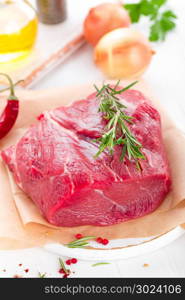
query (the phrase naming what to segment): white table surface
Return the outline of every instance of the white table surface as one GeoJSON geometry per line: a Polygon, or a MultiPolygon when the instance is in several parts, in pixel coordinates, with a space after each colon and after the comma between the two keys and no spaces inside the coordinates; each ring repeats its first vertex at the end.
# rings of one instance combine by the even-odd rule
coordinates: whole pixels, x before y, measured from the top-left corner
{"type": "MultiPolygon", "coordinates": [[[[185,120],[184,122],[185,113],[184,93],[185,81],[185,1],[181,0],[171,0],[170,4],[174,9],[178,17],[178,25],[176,30],[168,36],[167,40],[161,44],[153,45],[157,53],[154,57],[151,65],[144,77],[170,114],[176,122],[178,126],[185,130],[185,120]]],[[[76,272],[71,277],[185,277],[185,234],[183,236],[162,249],[146,255],[126,260],[113,262],[111,264],[98,267],[92,267],[92,262],[80,261],[71,268],[76,272]],[[143,264],[148,264],[148,267],[143,267],[143,264]]],[[[0,277],[11,277],[17,274],[26,277],[37,277],[39,272],[47,272],[47,277],[62,277],[58,272],[59,267],[57,255],[51,253],[39,248],[14,251],[0,251],[0,277]],[[29,269],[28,274],[23,270],[29,269]],[[21,262],[22,266],[18,266],[21,262]],[[5,268],[6,272],[2,272],[5,268]]],[[[35,86],[34,88],[40,89],[54,87],[59,87],[73,84],[88,83],[92,83],[96,80],[103,80],[104,78],[100,71],[94,65],[92,59],[92,51],[91,46],[85,45],[64,63],[54,70],[35,86]]]]}

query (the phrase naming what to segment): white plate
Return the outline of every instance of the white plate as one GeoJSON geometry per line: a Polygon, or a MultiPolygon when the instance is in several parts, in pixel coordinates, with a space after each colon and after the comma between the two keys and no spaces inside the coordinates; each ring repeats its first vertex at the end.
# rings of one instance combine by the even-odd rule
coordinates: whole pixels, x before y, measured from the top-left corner
{"type": "Polygon", "coordinates": [[[71,257],[75,257],[79,259],[85,260],[102,261],[110,261],[117,260],[126,259],[138,256],[155,251],[167,245],[181,236],[185,233],[185,230],[180,227],[176,227],[176,228],[165,234],[161,236],[157,237],[154,236],[149,238],[137,238],[117,240],[112,240],[109,245],[102,248],[95,242],[91,242],[90,245],[97,248],[99,246],[99,249],[92,249],[72,248],[68,248],[60,244],[49,244],[44,247],[47,251],[53,252],[60,255],[71,257]],[[123,248],[117,249],[111,249],[111,247],[114,248],[119,247],[123,248]]]}

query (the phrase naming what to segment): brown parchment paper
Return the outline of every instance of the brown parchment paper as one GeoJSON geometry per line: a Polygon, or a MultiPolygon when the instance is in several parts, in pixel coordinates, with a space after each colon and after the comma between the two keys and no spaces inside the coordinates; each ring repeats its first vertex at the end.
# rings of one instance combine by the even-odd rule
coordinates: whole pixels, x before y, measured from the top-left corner
{"type": "MultiPolygon", "coordinates": [[[[145,95],[149,97],[160,112],[162,121],[162,127],[163,137],[170,165],[173,184],[171,192],[164,200],[161,206],[153,213],[141,218],[134,220],[111,226],[100,227],[96,226],[85,226],[70,228],[58,228],[51,225],[42,217],[37,208],[29,198],[17,187],[11,174],[0,158],[0,249],[14,249],[35,246],[39,246],[53,241],[61,243],[65,243],[74,239],[74,234],[81,233],[85,235],[104,236],[110,239],[138,237],[145,237],[162,234],[181,224],[185,223],[185,175],[184,168],[185,146],[185,137],[183,133],[177,129],[165,113],[160,104],[151,94],[149,90],[142,81],[137,85],[137,89],[142,91],[145,95]]],[[[49,110],[62,105],[69,105],[72,101],[85,98],[90,92],[94,91],[93,85],[83,85],[50,90],[41,91],[21,90],[17,91],[20,101],[20,113],[15,126],[9,134],[4,139],[0,140],[0,150],[1,150],[15,143],[24,133],[31,124],[37,122],[35,117],[45,110],[49,110]]],[[[0,110],[2,110],[6,103],[6,96],[0,96],[0,110]]],[[[129,82],[123,82],[122,85],[126,84],[129,82]]]]}

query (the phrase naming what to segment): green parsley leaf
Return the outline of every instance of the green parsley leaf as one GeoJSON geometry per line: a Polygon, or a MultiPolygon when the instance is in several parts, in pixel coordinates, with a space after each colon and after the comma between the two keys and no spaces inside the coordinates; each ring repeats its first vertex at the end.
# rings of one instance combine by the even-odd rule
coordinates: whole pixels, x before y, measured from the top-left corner
{"type": "Polygon", "coordinates": [[[140,4],[127,4],[123,6],[128,10],[131,20],[132,23],[137,23],[139,20],[141,15],[140,8],[140,4]]]}
{"type": "Polygon", "coordinates": [[[166,37],[167,33],[174,29],[176,25],[174,19],[178,18],[172,10],[168,10],[161,12],[161,7],[165,5],[167,2],[167,0],[140,0],[138,3],[134,4],[127,4],[123,6],[128,10],[132,23],[137,23],[140,19],[143,15],[144,16],[149,18],[150,25],[150,29],[149,40],[154,42],[157,41],[163,41],[166,37]]]}
{"type": "Polygon", "coordinates": [[[171,20],[167,18],[162,17],[160,21],[161,27],[164,32],[166,32],[170,31],[175,28],[176,24],[171,20]]]}
{"type": "Polygon", "coordinates": [[[140,4],[140,12],[142,15],[149,16],[155,14],[156,14],[157,9],[155,5],[151,2],[150,2],[147,0],[142,0],[140,4]]]}
{"type": "Polygon", "coordinates": [[[174,12],[170,10],[166,10],[168,11],[163,12],[162,16],[168,18],[175,18],[176,20],[177,17],[174,13],[174,12]]]}
{"type": "Polygon", "coordinates": [[[160,38],[160,23],[161,22],[157,21],[150,27],[150,31],[149,40],[153,42],[158,41],[160,38]]]}
{"type": "Polygon", "coordinates": [[[159,8],[164,5],[167,1],[168,0],[151,0],[151,3],[159,7],[159,8]]]}
{"type": "Polygon", "coordinates": [[[172,11],[165,11],[160,17],[159,19],[154,22],[150,29],[150,35],[149,37],[150,41],[156,41],[160,40],[161,41],[165,40],[167,33],[175,28],[176,26],[175,22],[172,20],[177,17],[176,16],[172,11]]]}

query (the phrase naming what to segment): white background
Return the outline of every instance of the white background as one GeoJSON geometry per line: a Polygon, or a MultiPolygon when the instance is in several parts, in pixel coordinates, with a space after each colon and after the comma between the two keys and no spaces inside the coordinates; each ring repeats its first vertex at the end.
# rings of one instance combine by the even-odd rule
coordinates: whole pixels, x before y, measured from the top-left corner
{"type": "MultiPolygon", "coordinates": [[[[170,34],[165,42],[153,46],[157,52],[147,72],[145,73],[144,78],[150,85],[154,92],[165,106],[171,116],[176,122],[178,126],[185,130],[185,105],[184,101],[185,77],[185,0],[170,0],[170,5],[175,11],[178,16],[178,25],[176,30],[170,34]]],[[[71,268],[76,272],[71,277],[176,277],[178,276],[185,277],[185,235],[169,245],[155,252],[139,257],[126,260],[120,261],[99,267],[92,267],[92,262],[80,261],[71,268]],[[148,264],[148,267],[143,267],[143,264],[148,264]]],[[[17,274],[27,277],[38,276],[38,271],[43,272],[47,272],[47,277],[61,277],[57,272],[59,268],[58,260],[58,256],[50,253],[41,249],[28,249],[19,251],[0,251],[0,277],[11,277],[17,274]],[[29,273],[23,272],[29,267],[29,273]],[[24,265],[19,267],[20,262],[24,265]],[[6,268],[6,272],[2,271],[6,268]]],[[[38,89],[53,87],[59,87],[67,85],[89,82],[93,83],[93,81],[104,78],[100,71],[94,66],[92,58],[92,48],[86,44],[64,63],[54,70],[34,87],[38,89]]],[[[78,8],[80,11],[80,4],[78,8]]]]}

